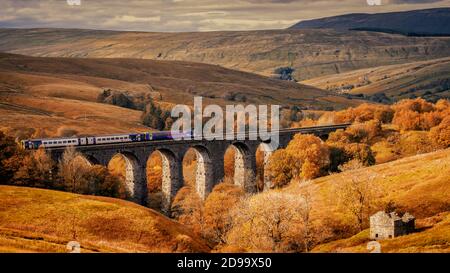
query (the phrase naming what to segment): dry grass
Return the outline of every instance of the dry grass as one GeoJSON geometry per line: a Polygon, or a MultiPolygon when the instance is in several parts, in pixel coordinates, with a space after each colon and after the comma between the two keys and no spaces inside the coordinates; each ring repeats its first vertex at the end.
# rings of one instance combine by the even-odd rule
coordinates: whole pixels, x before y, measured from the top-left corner
{"type": "Polygon", "coordinates": [[[116,199],[78,195],[69,193],[20,187],[0,186],[0,252],[66,252],[66,244],[73,240],[80,242],[83,252],[206,252],[210,250],[205,243],[182,225],[155,212],[132,203],[116,199]]]}
{"type": "MultiPolygon", "coordinates": [[[[363,180],[375,174],[374,184],[378,190],[377,204],[384,204],[392,200],[400,210],[411,212],[419,222],[426,222],[426,219],[450,211],[450,149],[430,153],[414,156],[366,168],[348,171],[323,177],[307,182],[293,182],[282,191],[293,193],[310,192],[313,197],[312,212],[312,217],[327,226],[326,221],[332,219],[339,221],[344,220],[344,215],[336,197],[335,190],[351,176],[363,180]]],[[[412,238],[417,238],[417,244],[420,238],[427,238],[423,243],[424,244],[435,239],[434,235],[439,234],[430,229],[430,233],[424,233],[424,237],[420,237],[422,233],[414,234],[412,238]]],[[[345,242],[354,245],[367,241],[367,234],[359,234],[345,242]]],[[[332,242],[324,251],[337,251],[341,244],[332,242]]],[[[443,244],[448,248],[449,240],[449,235],[447,230],[443,244]]],[[[402,251],[402,245],[398,243],[398,248],[392,247],[392,251],[402,251]]],[[[445,225],[440,226],[441,230],[448,228],[449,218],[445,225]]],[[[418,248],[417,251],[427,250],[425,246],[422,248],[418,248]]],[[[406,245],[404,251],[415,251],[412,249],[408,250],[406,245]]],[[[441,240],[438,235],[436,240],[441,240]]],[[[351,249],[356,252],[359,249],[351,249]]],[[[359,251],[366,251],[364,248],[359,251]]],[[[430,246],[430,251],[434,247],[430,246]]]]}
{"type": "MultiPolygon", "coordinates": [[[[444,80],[448,80],[448,76],[450,72],[450,58],[437,59],[408,63],[384,66],[361,69],[335,75],[313,78],[302,82],[302,83],[324,89],[333,88],[354,84],[355,88],[348,92],[355,94],[365,94],[369,95],[382,92],[397,99],[403,99],[408,98],[412,94],[419,96],[423,95],[427,91],[433,91],[432,88],[417,88],[419,86],[426,86],[431,83],[444,80]],[[413,87],[418,89],[412,92],[405,93],[413,87]],[[369,83],[364,80],[365,76],[371,82],[369,83]]],[[[440,95],[449,96],[450,93],[448,91],[439,93],[440,95]]]]}
{"type": "Polygon", "coordinates": [[[192,105],[194,96],[204,96],[204,105],[215,103],[220,105],[241,103],[245,96],[245,103],[266,104],[296,104],[319,109],[330,106],[339,109],[360,104],[359,100],[349,100],[316,88],[290,82],[276,80],[257,75],[204,64],[182,62],[129,59],[112,59],[38,58],[0,53],[0,129],[20,137],[29,137],[34,133],[36,137],[49,136],[57,136],[60,127],[68,128],[82,134],[100,134],[150,130],[140,122],[141,111],[132,110],[96,102],[96,97],[106,88],[127,92],[131,95],[150,94],[165,110],[170,109],[176,104],[192,105]],[[237,101],[229,101],[236,93],[242,98],[237,101]]]}
{"type": "MultiPolygon", "coordinates": [[[[442,213],[432,217],[423,219],[417,223],[418,228],[418,232],[388,240],[380,240],[381,250],[384,253],[450,253],[450,213],[442,213]],[[425,222],[431,222],[431,224],[424,225],[425,222]]],[[[313,252],[341,252],[354,253],[358,252],[363,253],[368,252],[367,248],[367,244],[369,241],[369,231],[368,229],[350,238],[335,241],[320,245],[313,249],[313,252]]]]}
{"type": "Polygon", "coordinates": [[[168,33],[122,32],[58,29],[1,29],[0,33],[2,37],[1,51],[37,56],[106,58],[131,58],[169,60],[178,60],[216,64],[229,68],[269,75],[278,67],[291,65],[296,69],[295,77],[299,80],[340,73],[363,68],[448,57],[450,50],[450,38],[410,37],[371,32],[338,31],[326,29],[282,30],[200,32],[196,33],[168,33]]]}

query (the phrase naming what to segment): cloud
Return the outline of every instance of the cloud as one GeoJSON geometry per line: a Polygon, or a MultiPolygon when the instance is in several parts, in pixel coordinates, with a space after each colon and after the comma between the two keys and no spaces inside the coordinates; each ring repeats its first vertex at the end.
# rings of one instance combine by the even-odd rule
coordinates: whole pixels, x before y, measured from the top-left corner
{"type": "Polygon", "coordinates": [[[450,6],[450,0],[383,0],[383,6],[368,6],[366,0],[228,0],[127,0],[81,0],[81,6],[69,6],[65,0],[2,0],[2,8],[0,12],[0,27],[46,27],[103,29],[149,31],[199,31],[222,30],[244,30],[285,28],[301,20],[358,12],[383,12],[413,9],[450,6]]]}

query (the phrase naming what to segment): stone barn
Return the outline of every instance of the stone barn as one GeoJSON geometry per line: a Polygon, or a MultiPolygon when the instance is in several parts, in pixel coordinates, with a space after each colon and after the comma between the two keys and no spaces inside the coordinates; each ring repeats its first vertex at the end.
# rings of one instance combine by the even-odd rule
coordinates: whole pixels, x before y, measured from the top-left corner
{"type": "Polygon", "coordinates": [[[396,212],[387,213],[383,211],[380,211],[370,217],[370,239],[376,240],[393,238],[411,233],[415,230],[415,219],[410,213],[406,213],[400,217],[396,212]]]}

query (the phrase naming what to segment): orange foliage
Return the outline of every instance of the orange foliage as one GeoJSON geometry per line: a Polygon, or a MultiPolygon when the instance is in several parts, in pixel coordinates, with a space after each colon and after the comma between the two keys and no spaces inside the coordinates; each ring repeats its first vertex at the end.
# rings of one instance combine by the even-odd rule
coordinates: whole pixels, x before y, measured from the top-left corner
{"type": "Polygon", "coordinates": [[[228,148],[226,152],[224,158],[224,171],[225,177],[232,178],[234,177],[235,159],[235,154],[236,152],[234,148],[228,148]]]}
{"type": "Polygon", "coordinates": [[[430,133],[430,137],[435,145],[442,148],[446,148],[450,147],[450,116],[446,116],[448,117],[444,118],[440,125],[435,127],[431,129],[430,133]]]}
{"type": "Polygon", "coordinates": [[[396,111],[394,116],[393,123],[399,127],[399,129],[404,130],[420,130],[421,128],[421,116],[419,112],[417,112],[409,110],[399,110],[401,111],[396,111]]]}
{"type": "Polygon", "coordinates": [[[190,186],[185,186],[179,190],[173,201],[171,209],[172,217],[176,219],[179,222],[190,227],[195,233],[200,234],[202,227],[201,228],[203,213],[203,207],[202,201],[196,192],[190,186]]]}
{"type": "Polygon", "coordinates": [[[421,98],[416,98],[418,99],[405,99],[400,101],[394,105],[392,107],[395,112],[406,111],[411,111],[415,112],[420,113],[430,112],[434,110],[434,108],[433,104],[428,102],[421,98]]]}
{"type": "Polygon", "coordinates": [[[268,174],[272,181],[272,186],[279,187],[286,185],[292,178],[301,177],[304,179],[311,179],[317,177],[323,173],[330,162],[328,147],[320,138],[310,135],[297,134],[290,142],[287,148],[276,151],[269,160],[268,166],[267,168],[268,174]]]}
{"type": "Polygon", "coordinates": [[[381,105],[366,104],[362,104],[355,108],[351,108],[337,112],[335,114],[335,123],[343,123],[364,122],[376,119],[384,123],[390,123],[392,119],[393,115],[393,110],[389,106],[381,105]]]}
{"type": "Polygon", "coordinates": [[[158,154],[154,153],[149,159],[147,162],[147,188],[149,193],[153,193],[158,192],[162,190],[162,163],[161,156],[158,154]]]}
{"type": "Polygon", "coordinates": [[[293,159],[289,157],[284,149],[279,149],[273,153],[270,157],[269,162],[267,165],[266,170],[267,174],[271,181],[273,187],[281,187],[286,185],[290,182],[293,177],[292,168],[293,170],[293,159]]]}
{"type": "Polygon", "coordinates": [[[204,224],[203,235],[211,242],[215,244],[224,244],[226,241],[226,236],[228,232],[232,227],[233,219],[231,211],[245,194],[242,188],[238,186],[226,183],[219,183],[209,195],[204,204],[204,224]]]}
{"type": "Polygon", "coordinates": [[[311,179],[316,177],[320,175],[325,167],[329,165],[329,151],[327,145],[319,138],[313,135],[309,135],[297,134],[290,142],[286,149],[287,154],[294,160],[294,176],[301,176],[305,179],[311,179]],[[304,170],[302,165],[308,162],[304,170]]]}

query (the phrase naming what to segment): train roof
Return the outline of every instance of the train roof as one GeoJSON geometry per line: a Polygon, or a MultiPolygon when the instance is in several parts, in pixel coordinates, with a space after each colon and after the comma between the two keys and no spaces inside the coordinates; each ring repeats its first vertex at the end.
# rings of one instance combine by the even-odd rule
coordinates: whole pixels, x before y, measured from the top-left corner
{"type": "Polygon", "coordinates": [[[121,133],[105,135],[93,135],[83,136],[65,137],[47,138],[26,139],[22,140],[23,141],[34,141],[61,140],[66,140],[82,138],[87,137],[96,137],[94,138],[103,137],[110,137],[128,135],[141,134],[150,133],[161,132],[165,132],[163,131],[156,131],[152,132],[141,132],[125,133],[121,133]]]}

